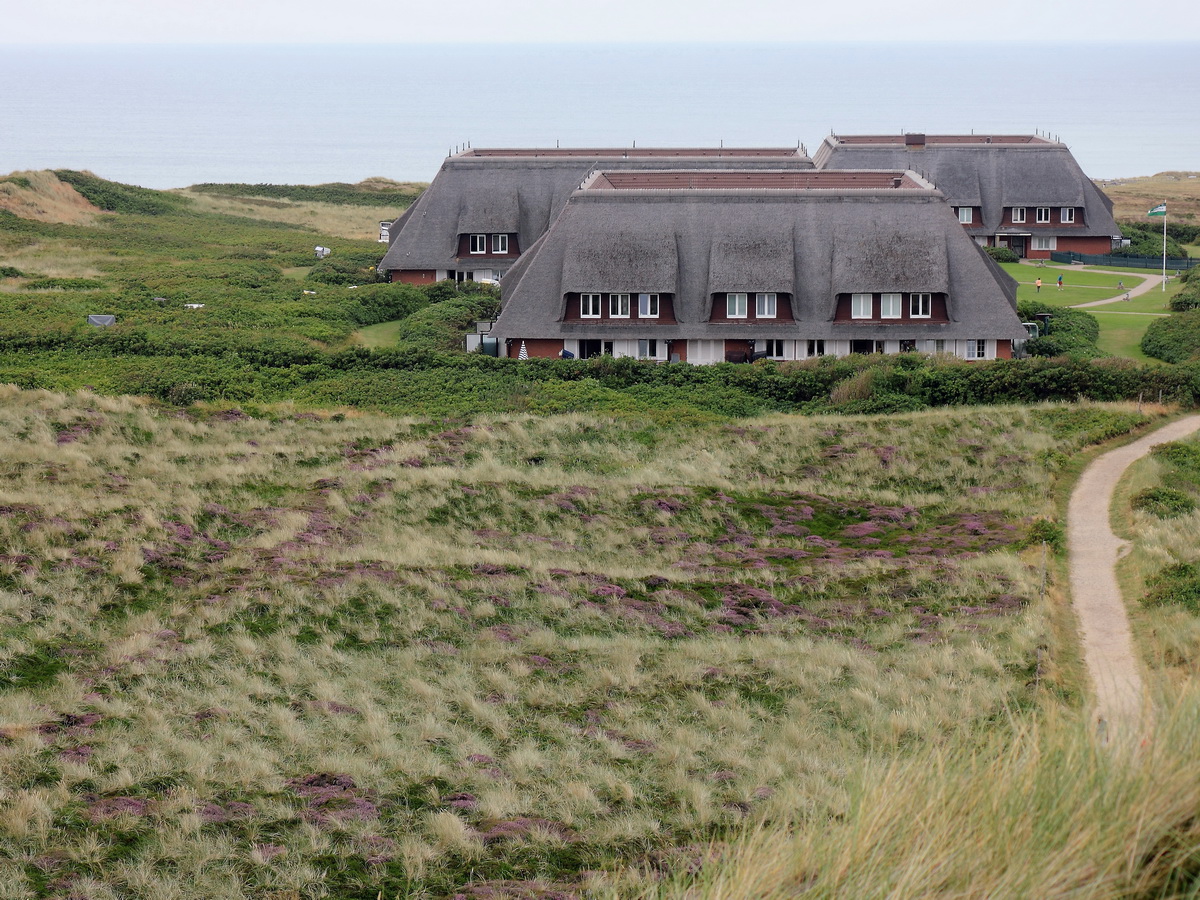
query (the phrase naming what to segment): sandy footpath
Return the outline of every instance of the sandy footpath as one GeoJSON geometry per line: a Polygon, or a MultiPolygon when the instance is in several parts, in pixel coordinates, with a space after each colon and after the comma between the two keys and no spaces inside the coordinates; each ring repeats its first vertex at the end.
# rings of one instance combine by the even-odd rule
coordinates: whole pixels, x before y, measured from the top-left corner
{"type": "Polygon", "coordinates": [[[1149,717],[1140,665],[1132,638],[1126,607],[1118,587],[1115,571],[1116,562],[1126,544],[1111,531],[1109,512],[1115,487],[1126,468],[1158,444],[1182,438],[1200,429],[1200,416],[1191,416],[1171,423],[1130,444],[1107,453],[1093,461],[1081,475],[1069,502],[1067,529],[1071,593],[1081,632],[1085,659],[1094,694],[1094,709],[1098,727],[1105,738],[1118,734],[1135,737],[1149,717]]]}

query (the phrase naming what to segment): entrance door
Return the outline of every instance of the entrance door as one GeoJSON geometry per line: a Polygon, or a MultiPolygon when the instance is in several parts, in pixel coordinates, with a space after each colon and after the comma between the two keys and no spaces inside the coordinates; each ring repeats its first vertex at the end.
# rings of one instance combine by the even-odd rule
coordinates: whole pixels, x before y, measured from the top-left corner
{"type": "Polygon", "coordinates": [[[1026,258],[1026,238],[1022,236],[1014,236],[1009,238],[1009,248],[1020,258],[1026,258]]]}

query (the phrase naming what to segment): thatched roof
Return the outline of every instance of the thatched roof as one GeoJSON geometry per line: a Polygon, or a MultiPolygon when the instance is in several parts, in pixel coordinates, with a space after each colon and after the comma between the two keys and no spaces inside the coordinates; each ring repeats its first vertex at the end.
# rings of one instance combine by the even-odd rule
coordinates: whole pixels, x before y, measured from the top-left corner
{"type": "Polygon", "coordinates": [[[522,253],[544,233],[572,193],[600,163],[611,169],[661,168],[665,165],[698,169],[711,168],[813,169],[812,161],[795,149],[733,148],[677,149],[569,149],[470,150],[448,158],[432,183],[390,229],[390,245],[379,267],[381,271],[404,269],[458,269],[458,235],[472,233],[515,233],[522,253]]]}
{"type": "Polygon", "coordinates": [[[1005,206],[1084,208],[1083,219],[1074,225],[1057,227],[1054,232],[1082,236],[1115,236],[1121,233],[1112,216],[1112,203],[1083,172],[1065,144],[1034,136],[924,136],[924,143],[905,143],[905,136],[830,136],[826,138],[813,159],[822,170],[907,168],[918,172],[940,189],[952,206],[982,207],[982,221],[967,227],[972,234],[994,234],[1005,230],[1001,225],[1005,206]]]}
{"type": "Polygon", "coordinates": [[[939,192],[911,172],[904,173],[903,186],[853,189],[689,188],[659,189],[583,189],[574,193],[550,229],[513,267],[502,283],[503,310],[492,333],[501,338],[612,338],[646,331],[645,322],[563,322],[567,292],[672,292],[677,325],[670,326],[673,338],[745,337],[745,324],[709,324],[713,294],[736,290],[790,293],[794,323],[758,323],[759,337],[866,338],[896,336],[895,327],[833,323],[838,293],[894,291],[946,292],[950,324],[904,323],[905,337],[978,338],[1019,338],[1025,336],[1015,312],[1015,284],[965,233],[939,192]]]}

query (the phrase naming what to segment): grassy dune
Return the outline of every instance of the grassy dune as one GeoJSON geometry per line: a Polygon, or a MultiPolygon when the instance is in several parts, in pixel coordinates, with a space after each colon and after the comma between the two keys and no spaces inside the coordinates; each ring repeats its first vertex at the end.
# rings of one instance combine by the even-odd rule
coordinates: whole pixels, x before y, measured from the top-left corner
{"type": "Polygon", "coordinates": [[[751,823],[820,831],[855,808],[857,778],[930,749],[1004,735],[1041,703],[1072,694],[1071,660],[1041,594],[1040,538],[1056,539],[1050,504],[1057,474],[1081,448],[1150,420],[1125,406],[982,409],[878,418],[777,417],[689,427],[573,415],[446,424],[362,416],[159,409],[140,401],[0,388],[0,426],[10,438],[0,485],[0,894],[6,896],[213,897],[539,896],[538,891],[640,891],[751,823]]]}

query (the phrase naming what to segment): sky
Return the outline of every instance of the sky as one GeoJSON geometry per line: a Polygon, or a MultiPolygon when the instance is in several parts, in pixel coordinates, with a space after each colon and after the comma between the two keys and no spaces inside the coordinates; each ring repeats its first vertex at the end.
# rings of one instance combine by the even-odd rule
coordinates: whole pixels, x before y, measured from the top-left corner
{"type": "Polygon", "coordinates": [[[1043,0],[1039,3],[987,4],[958,0],[842,0],[820,3],[779,0],[594,0],[582,4],[549,0],[323,0],[56,0],[52,3],[29,0],[0,0],[0,44],[230,43],[329,44],[616,42],[765,42],[854,41],[919,42],[1013,41],[1026,43],[1194,41],[1193,0],[1043,0]]]}

